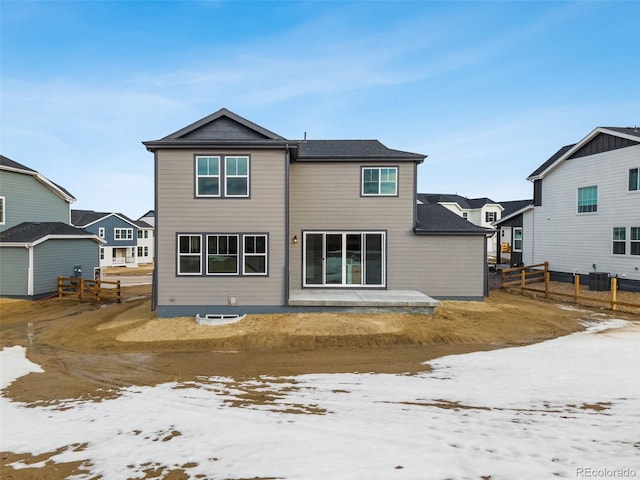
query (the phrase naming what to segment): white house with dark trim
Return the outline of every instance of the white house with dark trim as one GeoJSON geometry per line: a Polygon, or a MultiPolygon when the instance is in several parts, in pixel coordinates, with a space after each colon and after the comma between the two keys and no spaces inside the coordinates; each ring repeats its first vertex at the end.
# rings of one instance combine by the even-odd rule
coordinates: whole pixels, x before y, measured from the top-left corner
{"type": "Polygon", "coordinates": [[[597,127],[578,142],[561,148],[527,178],[534,183],[533,207],[523,212],[522,231],[522,255],[524,264],[535,264],[548,261],[550,269],[557,278],[571,279],[574,274],[582,274],[586,279],[591,272],[602,272],[618,277],[620,289],[640,289],[640,128],[597,127]]]}
{"type": "Polygon", "coordinates": [[[402,311],[432,311],[440,299],[448,298],[481,300],[488,292],[485,236],[493,231],[464,222],[462,227],[416,203],[416,172],[426,155],[391,149],[376,140],[288,140],[226,109],[222,109],[159,140],[142,142],[154,156],[156,257],[153,302],[159,318],[199,314],[259,313],[304,310],[395,308],[402,311]]]}

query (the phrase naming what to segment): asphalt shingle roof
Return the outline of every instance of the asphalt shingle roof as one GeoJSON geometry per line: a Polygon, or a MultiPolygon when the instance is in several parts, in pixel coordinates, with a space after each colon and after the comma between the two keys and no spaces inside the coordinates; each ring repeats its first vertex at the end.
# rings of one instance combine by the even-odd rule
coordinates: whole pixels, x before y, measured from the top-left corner
{"type": "Polygon", "coordinates": [[[456,203],[465,209],[477,209],[487,204],[494,204],[498,203],[486,197],[470,199],[456,194],[440,194],[428,193],[424,194],[418,193],[417,198],[424,204],[431,204],[429,205],[437,204],[441,202],[446,203],[456,203]]]}
{"type": "Polygon", "coordinates": [[[495,230],[477,226],[447,209],[447,208],[437,204],[425,204],[421,205],[417,205],[417,216],[415,229],[416,233],[448,234],[469,235],[482,235],[491,233],[495,230]]]}
{"type": "Polygon", "coordinates": [[[81,236],[93,236],[93,234],[83,229],[79,228],[60,222],[24,222],[0,233],[0,243],[29,243],[34,242],[48,235],[81,236]]]}
{"type": "Polygon", "coordinates": [[[370,158],[375,159],[391,159],[421,161],[425,158],[425,155],[398,150],[390,149],[377,140],[303,140],[298,143],[297,159],[303,160],[308,159],[347,159],[351,158],[364,159],[370,158]]]}

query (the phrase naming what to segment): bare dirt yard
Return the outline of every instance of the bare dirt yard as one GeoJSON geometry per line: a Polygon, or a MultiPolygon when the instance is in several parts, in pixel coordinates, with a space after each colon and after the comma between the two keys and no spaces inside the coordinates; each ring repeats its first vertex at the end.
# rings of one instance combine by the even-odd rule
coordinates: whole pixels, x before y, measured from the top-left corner
{"type": "MultiPolygon", "coordinates": [[[[591,307],[574,307],[555,301],[516,295],[496,290],[483,302],[444,301],[434,315],[354,314],[335,313],[272,315],[251,315],[234,324],[219,326],[198,325],[193,318],[157,319],[150,309],[150,284],[123,288],[124,303],[119,304],[54,298],[42,301],[0,299],[0,348],[16,345],[26,346],[27,357],[45,370],[44,374],[29,374],[18,379],[3,391],[4,397],[34,405],[54,404],[62,399],[79,398],[98,400],[118,395],[118,388],[133,385],[152,385],[169,381],[187,381],[197,376],[222,376],[243,379],[264,375],[277,376],[311,373],[358,372],[413,373],[427,370],[426,361],[444,355],[530,344],[581,330],[589,319],[612,317],[640,320],[640,314],[614,312],[591,307]]],[[[2,452],[0,467],[2,478],[15,479],[40,478],[65,478],[63,473],[45,468],[14,471],[5,466],[16,457],[11,452],[2,452]]],[[[640,294],[629,294],[634,302],[640,303],[640,294]]]]}

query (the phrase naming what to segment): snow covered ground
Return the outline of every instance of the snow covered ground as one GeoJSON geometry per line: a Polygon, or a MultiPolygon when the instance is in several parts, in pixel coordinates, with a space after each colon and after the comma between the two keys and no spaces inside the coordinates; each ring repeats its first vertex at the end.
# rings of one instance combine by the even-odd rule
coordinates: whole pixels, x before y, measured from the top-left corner
{"type": "MultiPolygon", "coordinates": [[[[450,479],[640,478],[640,325],[619,320],[596,325],[586,331],[531,346],[446,357],[430,362],[433,372],[416,375],[364,374],[329,374],[279,378],[261,378],[242,384],[227,378],[202,378],[190,383],[169,383],[151,387],[125,388],[118,398],[96,402],[72,399],[50,407],[30,407],[1,398],[1,450],[37,454],[62,449],[53,459],[57,462],[89,460],[86,474],[73,477],[115,479],[144,478],[144,470],[154,467],[164,471],[183,469],[190,478],[377,479],[450,479]]],[[[23,347],[10,347],[0,351],[2,389],[27,372],[40,372],[40,367],[26,360],[23,347]]]]}

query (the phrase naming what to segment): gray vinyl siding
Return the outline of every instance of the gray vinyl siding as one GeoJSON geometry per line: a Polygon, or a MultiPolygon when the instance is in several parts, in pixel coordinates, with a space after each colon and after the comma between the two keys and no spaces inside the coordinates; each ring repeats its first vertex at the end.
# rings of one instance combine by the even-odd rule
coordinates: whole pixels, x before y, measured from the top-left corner
{"type": "Polygon", "coordinates": [[[70,222],[70,207],[68,202],[57,195],[48,187],[36,180],[35,176],[0,170],[0,196],[5,196],[5,223],[0,226],[0,231],[6,230],[23,222],[70,222]]]}
{"type": "Polygon", "coordinates": [[[157,154],[157,186],[156,232],[158,245],[156,270],[158,278],[158,305],[228,305],[230,294],[237,298],[238,305],[284,305],[286,299],[284,293],[285,271],[285,155],[284,150],[250,150],[228,151],[198,149],[194,150],[160,150],[157,154]],[[177,276],[177,251],[176,242],[178,233],[204,234],[209,233],[267,233],[269,242],[268,261],[268,276],[177,276]],[[250,198],[194,198],[194,154],[221,155],[250,155],[250,198]]]}
{"type": "Polygon", "coordinates": [[[629,233],[628,227],[640,226],[640,192],[628,190],[628,169],[640,167],[640,145],[637,145],[567,160],[545,176],[542,182],[542,204],[534,208],[531,228],[524,232],[527,237],[533,229],[531,238],[525,238],[527,253],[524,258],[524,262],[540,263],[548,260],[550,269],[558,272],[587,274],[592,271],[595,263],[597,270],[625,277],[631,280],[640,280],[640,256],[622,255],[612,255],[612,227],[627,227],[627,237],[629,233]],[[576,213],[578,187],[598,186],[598,204],[596,213],[582,214],[576,213]]]}
{"type": "Polygon", "coordinates": [[[26,296],[28,293],[28,250],[24,247],[0,247],[0,262],[2,266],[0,269],[0,295],[5,296],[26,296]]]}
{"type": "Polygon", "coordinates": [[[88,239],[52,239],[44,242],[34,247],[34,295],[57,291],[57,282],[58,276],[71,277],[74,273],[74,266],[79,265],[82,269],[82,277],[87,278],[93,278],[95,268],[99,266],[99,246],[95,241],[88,239]]]}

